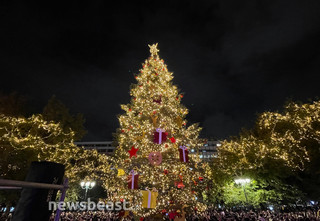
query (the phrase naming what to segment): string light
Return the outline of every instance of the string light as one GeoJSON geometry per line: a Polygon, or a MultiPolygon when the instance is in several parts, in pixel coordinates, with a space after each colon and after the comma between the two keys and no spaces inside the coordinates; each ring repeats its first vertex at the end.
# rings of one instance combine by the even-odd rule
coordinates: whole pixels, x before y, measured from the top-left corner
{"type": "Polygon", "coordinates": [[[137,207],[136,214],[144,217],[170,207],[170,202],[174,202],[174,205],[186,205],[191,209],[196,207],[198,211],[206,209],[205,204],[199,199],[206,186],[205,181],[196,186],[192,180],[197,179],[205,174],[206,165],[197,167],[201,162],[199,156],[195,154],[189,161],[189,163],[180,162],[178,149],[179,145],[185,145],[189,144],[188,148],[191,147],[196,150],[203,146],[204,141],[198,138],[201,128],[196,124],[186,126],[187,122],[185,118],[188,113],[188,109],[181,104],[182,95],[176,86],[172,84],[173,74],[169,72],[165,63],[158,54],[157,44],[149,45],[151,55],[143,64],[139,74],[135,78],[138,82],[132,85],[130,93],[132,98],[130,103],[120,107],[126,112],[119,116],[120,127],[117,132],[118,147],[116,148],[113,167],[125,170],[127,175],[132,169],[139,173],[139,190],[128,189],[127,176],[117,176],[116,173],[110,178],[106,184],[106,188],[114,194],[110,194],[110,200],[117,201],[123,197],[137,207]],[[156,188],[159,193],[157,200],[157,205],[155,209],[146,209],[142,208],[141,190],[146,188],[156,188]],[[174,139],[167,139],[163,144],[153,143],[153,135],[157,128],[161,128],[168,133],[168,137],[174,137],[174,139]],[[161,151],[162,157],[162,163],[157,166],[153,166],[149,163],[148,158],[149,153],[161,151]],[[133,146],[139,149],[136,157],[129,158],[128,150],[133,146]],[[175,182],[179,181],[179,174],[182,178],[182,181],[185,187],[183,189],[175,187],[175,182]],[[192,191],[197,193],[198,201],[192,191]],[[189,170],[190,167],[198,169],[189,170]]]}
{"type": "MultiPolygon", "coordinates": [[[[257,120],[254,129],[242,133],[239,137],[223,141],[218,148],[218,157],[213,160],[212,169],[210,172],[211,177],[216,180],[215,176],[218,176],[221,181],[221,174],[230,179],[236,176],[241,176],[244,172],[258,177],[261,181],[261,175],[258,171],[274,170],[270,173],[285,173],[287,171],[294,174],[304,170],[312,157],[312,145],[307,148],[307,145],[311,143],[320,143],[320,101],[314,101],[313,103],[301,104],[292,102],[285,106],[283,113],[271,112],[265,112],[260,115],[257,120]],[[272,164],[276,165],[277,169],[272,169],[272,164]]],[[[285,183],[281,183],[278,178],[268,176],[268,183],[271,185],[283,185],[282,192],[286,189],[297,192],[300,191],[294,186],[289,186],[285,183]]],[[[281,192],[276,193],[280,195],[285,194],[281,192]]],[[[273,191],[281,191],[276,189],[273,191]]]]}
{"type": "Polygon", "coordinates": [[[107,179],[110,168],[107,156],[98,154],[97,150],[86,150],[83,148],[76,146],[73,142],[74,132],[64,133],[60,125],[53,122],[44,121],[41,115],[34,115],[28,118],[19,117],[19,118],[4,116],[6,115],[0,115],[0,151],[2,159],[0,171],[0,176],[4,177],[13,170],[17,170],[30,166],[23,163],[29,159],[22,160],[23,162],[15,159],[23,159],[25,151],[29,151],[36,160],[43,161],[49,161],[64,164],[66,169],[65,176],[69,178],[70,184],[77,183],[86,176],[96,180],[102,180],[107,179]],[[12,160],[12,156],[18,157],[12,160]]]}

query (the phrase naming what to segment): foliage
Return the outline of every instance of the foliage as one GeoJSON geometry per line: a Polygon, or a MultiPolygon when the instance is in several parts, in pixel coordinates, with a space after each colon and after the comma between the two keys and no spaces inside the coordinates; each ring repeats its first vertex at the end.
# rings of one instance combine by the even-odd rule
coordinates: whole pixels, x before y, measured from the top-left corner
{"type": "Polygon", "coordinates": [[[74,140],[77,141],[81,140],[83,137],[87,132],[84,127],[85,120],[82,114],[79,113],[75,115],[70,114],[69,110],[61,101],[56,98],[56,96],[52,96],[49,100],[47,105],[44,108],[42,116],[43,116],[44,120],[49,121],[54,121],[55,123],[59,123],[65,133],[69,133],[71,131],[75,132],[74,133],[74,140]]]}
{"type": "Polygon", "coordinates": [[[0,93],[0,113],[9,116],[17,116],[15,117],[21,116],[25,116],[27,111],[26,110],[26,97],[24,97],[20,95],[16,92],[10,93],[12,94],[7,95],[0,93]]]}
{"type": "Polygon", "coordinates": [[[229,203],[232,195],[236,192],[236,189],[230,190],[233,185],[231,182],[235,177],[246,176],[256,181],[260,184],[254,188],[255,198],[258,202],[252,201],[251,204],[255,205],[259,202],[266,202],[285,203],[294,202],[305,197],[315,200],[319,199],[320,195],[315,187],[320,184],[319,170],[320,162],[319,146],[320,136],[320,102],[316,101],[310,104],[300,104],[291,102],[285,108],[283,113],[271,112],[262,113],[258,118],[255,127],[251,130],[242,132],[240,136],[227,141],[222,142],[222,146],[218,150],[218,158],[213,161],[212,166],[213,169],[212,178],[216,181],[217,189],[222,190],[223,194],[219,197],[229,203]],[[227,184],[229,190],[223,190],[223,186],[227,184]],[[222,173],[223,181],[217,181],[222,173]],[[258,196],[262,194],[266,200],[258,196]]]}
{"type": "Polygon", "coordinates": [[[31,162],[35,160],[42,161],[49,161],[64,164],[66,169],[65,176],[68,177],[71,184],[75,183],[79,186],[79,181],[87,177],[98,180],[107,178],[106,174],[109,169],[106,155],[98,155],[97,151],[88,151],[73,144],[74,132],[65,133],[59,125],[53,122],[48,122],[43,119],[41,115],[34,115],[28,118],[18,117],[8,117],[4,115],[0,115],[0,153],[1,157],[0,166],[0,178],[23,180],[31,162]]]}

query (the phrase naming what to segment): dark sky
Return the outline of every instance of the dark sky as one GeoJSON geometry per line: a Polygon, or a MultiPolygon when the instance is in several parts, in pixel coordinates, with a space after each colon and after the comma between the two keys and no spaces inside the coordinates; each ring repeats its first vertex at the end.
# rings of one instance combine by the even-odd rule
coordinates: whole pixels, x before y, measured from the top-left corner
{"type": "Polygon", "coordinates": [[[251,127],[258,112],[269,110],[279,110],[288,99],[305,101],[319,97],[320,51],[320,0],[303,1],[299,0],[232,1],[228,0],[190,1],[114,1],[112,6],[109,1],[28,1],[2,0],[0,4],[0,90],[5,93],[15,91],[28,97],[29,103],[36,112],[41,112],[48,99],[54,94],[74,113],[80,112],[85,115],[88,133],[84,140],[93,141],[111,139],[111,135],[118,126],[116,115],[121,113],[120,104],[129,102],[129,85],[134,82],[133,73],[137,73],[142,63],[149,55],[148,44],[159,42],[160,55],[174,74],[174,81],[185,94],[183,102],[190,110],[189,122],[199,122],[204,129],[202,135],[204,137],[221,139],[238,133],[241,127],[251,127]]]}

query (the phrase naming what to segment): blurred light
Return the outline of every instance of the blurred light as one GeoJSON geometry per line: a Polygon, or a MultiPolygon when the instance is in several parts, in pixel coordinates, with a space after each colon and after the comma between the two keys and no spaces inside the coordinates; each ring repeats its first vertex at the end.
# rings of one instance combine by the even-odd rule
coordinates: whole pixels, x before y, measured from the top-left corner
{"type": "Polygon", "coordinates": [[[80,184],[80,186],[84,189],[92,189],[96,184],[96,182],[94,181],[82,181],[80,184]]]}
{"type": "Polygon", "coordinates": [[[316,203],[314,201],[310,201],[311,205],[314,205],[316,203]]]}
{"type": "Polygon", "coordinates": [[[273,211],[274,209],[272,205],[271,205],[267,208],[269,208],[269,210],[273,211]]]}
{"type": "Polygon", "coordinates": [[[251,180],[248,178],[241,178],[239,179],[235,179],[235,183],[238,184],[244,185],[245,184],[250,183],[251,180]]]}

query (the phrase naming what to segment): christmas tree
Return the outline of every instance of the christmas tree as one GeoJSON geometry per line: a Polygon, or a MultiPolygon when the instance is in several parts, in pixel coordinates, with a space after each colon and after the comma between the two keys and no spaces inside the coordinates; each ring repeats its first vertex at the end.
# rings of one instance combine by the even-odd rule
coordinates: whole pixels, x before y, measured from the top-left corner
{"type": "Polygon", "coordinates": [[[151,214],[169,212],[171,208],[185,207],[199,210],[204,209],[202,193],[206,186],[204,179],[205,164],[199,159],[198,150],[203,144],[203,140],[198,138],[201,129],[196,123],[188,127],[185,118],[188,112],[187,108],[180,103],[183,95],[172,82],[173,76],[168,70],[163,60],[159,58],[157,44],[150,46],[151,55],[143,64],[139,74],[135,76],[137,83],[132,85],[130,93],[132,97],[130,104],[120,106],[126,112],[119,117],[120,127],[117,132],[117,147],[114,158],[114,167],[117,171],[108,182],[109,197],[114,201],[128,200],[134,209],[136,214],[142,216],[147,216],[151,214]]]}

